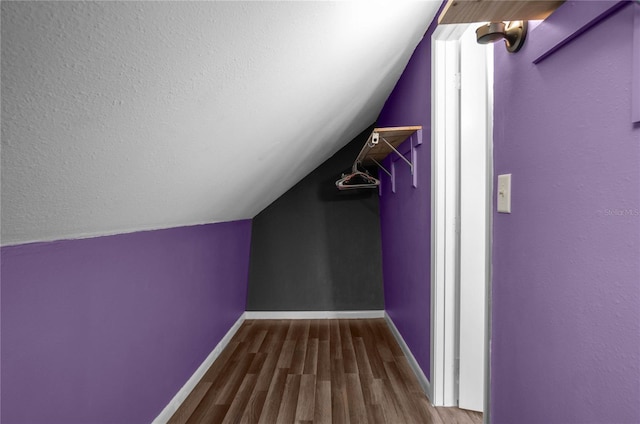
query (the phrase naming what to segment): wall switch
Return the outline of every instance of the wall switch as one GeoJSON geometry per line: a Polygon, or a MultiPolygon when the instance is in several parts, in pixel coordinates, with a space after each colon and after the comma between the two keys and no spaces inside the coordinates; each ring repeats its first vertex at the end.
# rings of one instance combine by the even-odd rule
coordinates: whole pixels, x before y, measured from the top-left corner
{"type": "Polygon", "coordinates": [[[498,175],[497,192],[497,211],[501,213],[511,213],[511,174],[504,174],[498,175]]]}

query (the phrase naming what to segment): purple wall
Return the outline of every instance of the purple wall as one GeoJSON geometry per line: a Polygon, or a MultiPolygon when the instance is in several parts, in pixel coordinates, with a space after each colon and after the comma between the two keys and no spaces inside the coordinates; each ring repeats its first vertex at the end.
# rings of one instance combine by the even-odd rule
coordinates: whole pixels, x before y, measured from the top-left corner
{"type": "Polygon", "coordinates": [[[491,414],[493,424],[559,423],[640,423],[640,126],[631,124],[631,101],[633,8],[639,5],[629,3],[536,65],[532,64],[535,40],[572,23],[591,2],[568,2],[528,36],[530,40],[518,54],[507,54],[501,45],[495,49],[495,116],[494,138],[495,174],[512,173],[512,214],[494,214],[491,414]]]}
{"type": "Polygon", "coordinates": [[[2,423],[140,423],[152,421],[168,403],[243,312],[245,308],[251,221],[241,221],[136,233],[87,239],[2,247],[1,315],[2,359],[1,379],[2,423]]]}
{"type": "MultiPolygon", "coordinates": [[[[433,24],[417,48],[378,118],[376,127],[422,125],[423,144],[416,148],[417,158],[418,186],[414,189],[409,168],[402,160],[395,163],[396,177],[396,192],[392,194],[390,178],[381,172],[382,194],[380,201],[380,210],[385,306],[386,311],[392,319],[427,377],[430,378],[430,172],[430,123],[431,117],[430,100],[431,34],[434,28],[433,24]]],[[[404,153],[410,151],[411,145],[409,140],[398,149],[404,153]]],[[[389,170],[393,154],[384,163],[389,170]]]]}

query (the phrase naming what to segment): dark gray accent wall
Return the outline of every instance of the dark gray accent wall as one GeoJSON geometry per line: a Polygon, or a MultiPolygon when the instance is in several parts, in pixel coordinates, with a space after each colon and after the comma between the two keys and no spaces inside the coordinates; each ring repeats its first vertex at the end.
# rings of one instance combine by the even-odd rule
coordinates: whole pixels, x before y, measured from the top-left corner
{"type": "Polygon", "coordinates": [[[384,309],[382,276],[378,189],[338,192],[334,182],[350,167],[372,130],[373,126],[364,131],[346,146],[312,172],[253,219],[247,310],[256,311],[371,310],[384,309]]]}

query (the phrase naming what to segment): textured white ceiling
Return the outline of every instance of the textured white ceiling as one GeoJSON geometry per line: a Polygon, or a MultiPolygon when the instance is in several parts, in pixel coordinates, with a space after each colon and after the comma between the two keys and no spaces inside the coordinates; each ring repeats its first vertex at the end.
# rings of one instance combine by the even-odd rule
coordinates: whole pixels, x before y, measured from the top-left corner
{"type": "Polygon", "coordinates": [[[64,239],[251,218],[373,122],[441,2],[2,2],[1,26],[2,133],[1,208],[1,240],[4,245],[36,241],[64,239]]]}

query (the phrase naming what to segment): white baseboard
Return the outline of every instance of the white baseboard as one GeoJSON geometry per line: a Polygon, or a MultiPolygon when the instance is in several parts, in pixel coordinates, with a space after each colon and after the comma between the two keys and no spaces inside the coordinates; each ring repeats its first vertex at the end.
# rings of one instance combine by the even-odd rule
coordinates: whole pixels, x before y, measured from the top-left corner
{"type": "Polygon", "coordinates": [[[367,310],[363,311],[245,311],[245,319],[330,319],[363,319],[384,318],[385,314],[384,310],[367,310]]]}
{"type": "Polygon", "coordinates": [[[163,410],[154,420],[152,424],[162,424],[167,423],[204,375],[221,353],[241,326],[245,319],[245,313],[243,313],[216,346],[194,373],[163,410]]]}
{"type": "Polygon", "coordinates": [[[389,326],[391,331],[401,348],[419,382],[420,385],[428,397],[431,402],[432,399],[431,386],[429,381],[417,362],[411,351],[406,343],[389,315],[385,311],[384,315],[385,319],[389,326]]]}

